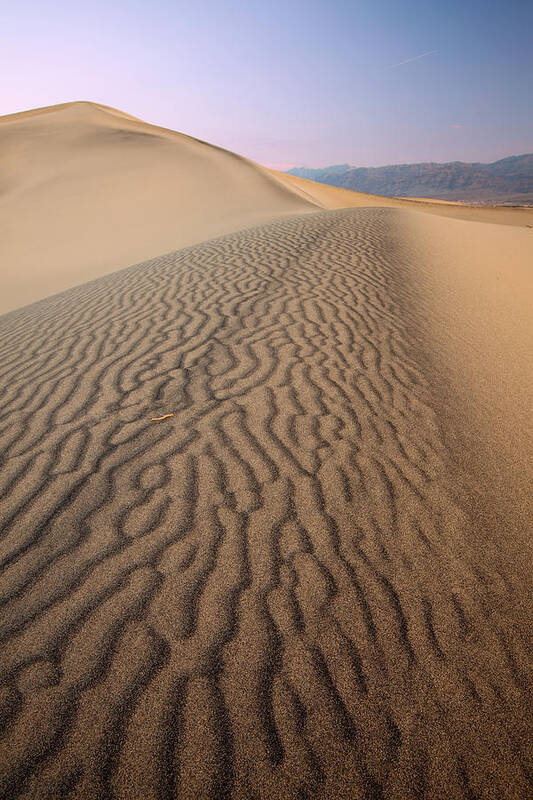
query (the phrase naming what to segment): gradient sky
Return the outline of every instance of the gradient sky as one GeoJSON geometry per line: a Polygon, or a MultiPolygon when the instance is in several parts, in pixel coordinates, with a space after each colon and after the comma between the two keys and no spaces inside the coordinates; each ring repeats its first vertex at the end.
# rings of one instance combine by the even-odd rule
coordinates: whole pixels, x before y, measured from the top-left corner
{"type": "Polygon", "coordinates": [[[221,145],[268,165],[283,169],[296,165],[317,166],[346,162],[360,166],[435,160],[488,161],[533,150],[533,0],[404,0],[260,0],[119,0],[80,2],[76,0],[0,0],[0,115],[81,98],[114,106],[144,119],[221,145]]]}

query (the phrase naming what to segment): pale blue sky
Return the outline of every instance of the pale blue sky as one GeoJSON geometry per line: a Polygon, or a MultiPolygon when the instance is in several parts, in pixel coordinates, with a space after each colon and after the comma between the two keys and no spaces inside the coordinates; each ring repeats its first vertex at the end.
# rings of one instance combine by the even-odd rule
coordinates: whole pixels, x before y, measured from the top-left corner
{"type": "Polygon", "coordinates": [[[205,139],[270,165],[285,167],[296,165],[316,166],[347,162],[363,166],[430,160],[489,160],[533,150],[533,0],[449,0],[445,3],[383,0],[338,0],[232,1],[111,0],[82,3],[71,0],[0,0],[0,114],[82,98],[112,105],[144,119],[205,139]]]}

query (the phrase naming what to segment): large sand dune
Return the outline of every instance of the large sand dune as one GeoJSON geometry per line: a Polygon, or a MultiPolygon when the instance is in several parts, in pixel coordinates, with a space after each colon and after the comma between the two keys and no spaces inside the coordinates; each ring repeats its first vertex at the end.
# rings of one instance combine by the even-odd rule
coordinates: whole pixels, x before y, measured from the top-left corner
{"type": "Polygon", "coordinates": [[[0,118],[0,152],[2,175],[0,190],[0,224],[3,230],[0,251],[4,272],[0,313],[136,262],[230,231],[284,214],[316,209],[313,205],[280,184],[258,166],[234,154],[195,139],[142,122],[112,109],[90,103],[74,103],[0,118]]]}
{"type": "MultiPolygon", "coordinates": [[[[438,230],[424,225],[429,217],[400,209],[368,208],[295,215],[191,247],[106,276],[0,318],[2,494],[0,675],[3,729],[1,798],[228,798],[270,800],[277,798],[525,799],[531,796],[531,580],[527,530],[497,505],[481,468],[458,463],[453,434],[471,429],[467,414],[455,413],[441,391],[462,367],[445,345],[444,334],[469,363],[482,322],[452,329],[458,295],[467,314],[475,305],[464,286],[450,296],[446,275],[436,275],[446,239],[453,234],[468,265],[482,225],[438,218],[438,230]]],[[[528,323],[498,333],[498,357],[482,373],[497,384],[528,323]]],[[[490,402],[478,440],[494,441],[490,402]]],[[[461,390],[459,406],[475,408],[478,395],[461,390]]],[[[517,271],[532,244],[524,238],[515,257],[517,271]]]]}
{"type": "Polygon", "coordinates": [[[527,800],[533,791],[532,671],[533,441],[533,211],[385,199],[326,186],[265,169],[232,153],[93,104],[75,103],[0,119],[2,308],[0,323],[0,799],[193,800],[527,800]]]}
{"type": "MultiPolygon", "coordinates": [[[[115,270],[213,237],[285,215],[327,208],[371,206],[413,207],[413,203],[351,192],[268,170],[238,155],[174,131],[151,125],[114,109],[93,103],[76,102],[0,117],[0,262],[2,266],[0,314],[115,270]]],[[[533,224],[533,211],[475,209],[426,203],[417,205],[427,212],[520,225],[533,224]]]]}

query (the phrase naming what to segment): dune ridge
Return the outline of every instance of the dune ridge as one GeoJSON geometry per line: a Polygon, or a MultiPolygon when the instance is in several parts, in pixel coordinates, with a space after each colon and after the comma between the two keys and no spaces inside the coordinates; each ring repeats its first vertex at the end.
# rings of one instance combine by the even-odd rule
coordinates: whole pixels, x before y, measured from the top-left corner
{"type": "Polygon", "coordinates": [[[430,342],[422,318],[427,312],[417,261],[426,256],[404,245],[410,214],[398,208],[358,208],[292,216],[180,250],[99,279],[0,317],[2,558],[0,681],[3,733],[0,744],[2,798],[311,798],[528,798],[531,792],[531,634],[525,566],[507,559],[505,549],[462,503],[463,490],[484,492],[460,467],[446,443],[430,342]]]}
{"type": "Polygon", "coordinates": [[[137,262],[228,232],[282,216],[316,208],[256,165],[241,156],[177,132],[144,123],[116,110],[85,101],[0,118],[0,154],[3,179],[0,189],[0,222],[3,231],[0,252],[4,268],[1,312],[9,310],[137,262]]]}
{"type": "Polygon", "coordinates": [[[292,214],[347,207],[401,207],[469,220],[533,227],[533,209],[490,209],[391,199],[328,186],[270,170],[232,152],[184,134],[147,123],[118,110],[91,102],[74,102],[0,117],[0,257],[3,272],[0,314],[129,265],[233,231],[292,214]]]}

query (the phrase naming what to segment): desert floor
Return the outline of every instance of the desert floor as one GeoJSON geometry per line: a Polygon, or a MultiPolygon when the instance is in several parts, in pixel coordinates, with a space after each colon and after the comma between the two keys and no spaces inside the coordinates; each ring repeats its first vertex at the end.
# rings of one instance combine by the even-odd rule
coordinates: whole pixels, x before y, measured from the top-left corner
{"type": "MultiPolygon", "coordinates": [[[[0,316],[1,579],[0,584],[0,796],[4,798],[231,799],[527,800],[533,791],[531,601],[533,489],[532,376],[533,233],[527,212],[352,198],[352,208],[319,210],[327,187],[281,184],[286,178],[237,161],[238,169],[250,169],[266,194],[259,221],[235,215],[232,230],[107,275],[86,274],[94,279],[0,316]],[[312,205],[300,192],[316,192],[312,205]]],[[[88,254],[77,255],[75,276],[58,268],[52,286],[77,282],[88,254]]]]}

